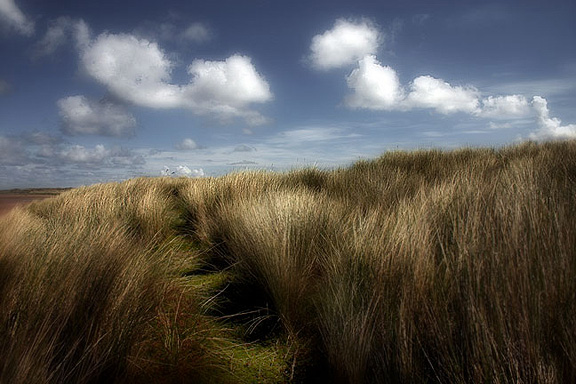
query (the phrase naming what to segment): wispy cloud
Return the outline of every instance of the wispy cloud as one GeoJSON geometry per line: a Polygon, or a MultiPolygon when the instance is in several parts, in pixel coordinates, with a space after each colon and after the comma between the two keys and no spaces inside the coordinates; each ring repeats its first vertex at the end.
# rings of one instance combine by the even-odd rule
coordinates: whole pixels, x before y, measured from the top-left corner
{"type": "Polygon", "coordinates": [[[28,37],[33,35],[35,30],[35,25],[20,9],[15,3],[14,0],[0,0],[0,22],[9,29],[14,30],[20,34],[28,37]]]}
{"type": "Polygon", "coordinates": [[[162,22],[145,21],[139,27],[134,30],[134,35],[151,41],[155,41],[190,44],[190,43],[199,44],[207,43],[212,40],[214,36],[214,32],[206,23],[200,22],[194,22],[183,25],[182,22],[176,19],[162,22]]]}
{"type": "Polygon", "coordinates": [[[37,58],[54,54],[60,48],[73,41],[77,49],[82,50],[86,48],[90,42],[91,36],[91,31],[83,19],[73,19],[69,17],[59,17],[58,19],[50,21],[46,32],[43,38],[35,44],[33,55],[37,58]]]}
{"type": "Polygon", "coordinates": [[[180,35],[184,40],[189,41],[196,43],[204,43],[210,41],[212,38],[213,34],[209,27],[206,24],[198,22],[194,22],[187,27],[180,35]]]}
{"type": "Polygon", "coordinates": [[[187,151],[191,150],[195,150],[203,148],[204,147],[199,146],[193,139],[189,138],[186,138],[182,140],[182,141],[175,145],[175,148],[179,150],[187,151]]]}

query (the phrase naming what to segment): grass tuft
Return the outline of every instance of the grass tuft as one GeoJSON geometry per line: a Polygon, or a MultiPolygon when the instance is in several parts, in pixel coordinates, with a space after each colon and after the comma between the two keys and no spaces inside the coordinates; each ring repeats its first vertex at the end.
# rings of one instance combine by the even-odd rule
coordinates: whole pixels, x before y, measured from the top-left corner
{"type": "Polygon", "coordinates": [[[411,152],[391,151],[373,160],[362,160],[348,168],[327,171],[311,168],[284,173],[248,172],[198,179],[143,178],[74,189],[49,199],[17,208],[0,219],[0,383],[114,382],[199,383],[290,382],[336,382],[565,383],[576,379],[576,141],[514,145],[499,149],[424,150],[411,152]]]}

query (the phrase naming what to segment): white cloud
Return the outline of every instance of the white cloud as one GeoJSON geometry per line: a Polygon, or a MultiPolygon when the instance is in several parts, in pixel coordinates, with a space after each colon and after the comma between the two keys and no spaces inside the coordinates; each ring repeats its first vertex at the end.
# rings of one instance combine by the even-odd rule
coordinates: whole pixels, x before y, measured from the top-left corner
{"type": "Polygon", "coordinates": [[[505,119],[517,117],[524,117],[530,114],[530,105],[526,97],[519,95],[509,95],[507,96],[499,96],[495,97],[491,96],[482,100],[482,108],[479,114],[480,116],[490,118],[503,118],[505,119]]]}
{"type": "Polygon", "coordinates": [[[348,87],[355,91],[345,99],[345,104],[350,108],[362,108],[378,110],[390,110],[397,109],[404,97],[402,88],[396,72],[391,68],[387,66],[383,66],[376,60],[375,56],[369,55],[359,61],[358,68],[353,70],[347,78],[348,87]]]}
{"type": "Polygon", "coordinates": [[[186,108],[199,115],[210,115],[224,121],[234,118],[243,118],[248,124],[257,125],[267,122],[266,118],[259,113],[250,109],[250,104],[267,102],[273,99],[268,83],[256,70],[248,56],[234,55],[223,61],[213,61],[195,60],[187,69],[192,78],[188,84],[179,85],[171,83],[171,72],[174,65],[156,43],[127,34],[116,35],[103,33],[81,54],[82,64],[86,72],[95,79],[106,86],[113,94],[128,102],[140,106],[159,109],[186,108]]]}
{"type": "Polygon", "coordinates": [[[533,96],[532,105],[536,113],[539,130],[531,134],[529,138],[536,140],[561,139],[572,139],[576,138],[576,124],[562,125],[561,119],[550,117],[547,101],[545,98],[538,96],[533,96]]]}
{"type": "Polygon", "coordinates": [[[262,103],[272,100],[273,97],[267,82],[256,70],[248,56],[234,55],[223,61],[212,61],[196,60],[188,67],[188,71],[192,78],[190,84],[184,87],[185,103],[195,112],[201,114],[213,114],[225,119],[233,117],[243,117],[250,125],[260,125],[266,122],[265,118],[258,113],[247,108],[250,103],[262,103]]]}
{"type": "Polygon", "coordinates": [[[183,150],[195,150],[200,148],[200,147],[193,139],[189,138],[186,138],[176,145],[176,149],[183,150]]]}
{"type": "Polygon", "coordinates": [[[197,43],[203,43],[208,41],[212,38],[212,34],[209,28],[205,24],[198,22],[196,22],[191,24],[182,32],[181,36],[183,39],[197,43]]]}
{"type": "Polygon", "coordinates": [[[320,35],[314,36],[310,47],[311,53],[309,57],[313,67],[319,70],[325,70],[344,67],[353,64],[358,60],[367,55],[376,54],[379,46],[382,41],[382,36],[374,24],[366,20],[363,20],[359,22],[355,22],[343,19],[337,19],[333,28],[320,35]]]}
{"type": "Polygon", "coordinates": [[[166,166],[165,166],[161,173],[162,175],[169,176],[176,176],[197,177],[201,177],[205,176],[204,170],[202,168],[196,169],[191,169],[188,167],[183,165],[179,165],[173,170],[166,166]]]}
{"type": "Polygon", "coordinates": [[[368,55],[358,62],[358,68],[354,69],[347,78],[348,87],[354,91],[345,100],[345,105],[351,108],[357,108],[377,110],[408,110],[416,108],[424,108],[433,109],[442,114],[447,114],[459,112],[472,113],[479,113],[479,92],[472,87],[453,86],[443,80],[428,76],[420,76],[413,80],[409,87],[409,92],[405,91],[401,85],[395,70],[387,66],[382,66],[374,56],[368,55]]]}
{"type": "Polygon", "coordinates": [[[111,152],[102,145],[96,145],[94,149],[89,149],[83,146],[79,145],[73,145],[63,149],[58,153],[58,157],[66,162],[71,163],[102,163],[110,156],[111,152]]]}
{"type": "Polygon", "coordinates": [[[7,25],[11,29],[15,29],[19,33],[25,36],[30,36],[34,34],[34,28],[35,30],[34,22],[28,19],[15,3],[14,0],[0,0],[0,20],[7,25]]]}
{"type": "Polygon", "coordinates": [[[175,108],[181,106],[181,90],[176,86],[169,83],[172,64],[161,50],[156,43],[143,39],[138,39],[132,35],[124,34],[112,35],[114,34],[102,33],[81,54],[81,60],[84,70],[95,79],[104,85],[117,96],[125,100],[140,106],[155,108],[175,108]]]}
{"type": "Polygon", "coordinates": [[[61,17],[50,22],[46,33],[42,39],[35,45],[35,56],[45,56],[53,54],[57,49],[69,42],[72,37],[77,48],[81,50],[86,48],[90,41],[90,30],[86,23],[80,19],[76,20],[69,17],[61,17]]]}
{"type": "Polygon", "coordinates": [[[405,101],[406,107],[413,108],[427,108],[434,109],[438,112],[444,114],[457,113],[455,112],[477,113],[479,109],[479,103],[478,99],[479,93],[475,88],[469,86],[465,87],[457,86],[453,86],[443,80],[428,76],[419,76],[413,80],[410,86],[410,92],[405,101]]]}
{"type": "Polygon", "coordinates": [[[135,118],[121,107],[108,101],[94,101],[80,95],[78,96],[72,96],[61,99],[57,102],[59,108],[59,112],[62,119],[64,132],[71,135],[78,135],[89,134],[121,137],[122,136],[133,136],[136,123],[135,118]]]}
{"type": "MultiPolygon", "coordinates": [[[[345,104],[348,108],[393,111],[407,111],[415,109],[431,109],[441,114],[466,113],[474,117],[496,119],[501,123],[489,122],[489,129],[503,129],[526,124],[522,119],[536,114],[539,129],[531,134],[529,138],[537,140],[576,138],[576,124],[563,125],[558,118],[550,117],[546,99],[535,95],[531,104],[525,96],[517,94],[502,96],[490,96],[482,98],[480,92],[473,86],[454,86],[444,80],[428,76],[420,76],[414,79],[406,91],[402,86],[394,69],[380,64],[373,55],[369,55],[358,61],[358,68],[354,69],[347,78],[348,86],[353,92],[345,98],[345,104]],[[503,121],[512,119],[513,123],[503,121]]],[[[468,130],[461,133],[479,133],[484,131],[468,130]]],[[[307,135],[302,135],[303,140],[307,135]]]]}

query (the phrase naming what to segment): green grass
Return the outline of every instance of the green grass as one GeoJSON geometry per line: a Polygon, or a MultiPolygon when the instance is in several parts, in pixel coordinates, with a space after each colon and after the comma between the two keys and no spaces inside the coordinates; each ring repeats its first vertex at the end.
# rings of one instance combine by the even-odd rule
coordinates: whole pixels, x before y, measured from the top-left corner
{"type": "Polygon", "coordinates": [[[385,153],[381,157],[336,170],[303,169],[286,173],[248,172],[198,179],[145,178],[75,189],[15,210],[0,219],[0,345],[0,383],[105,382],[203,383],[288,382],[410,383],[431,382],[470,383],[573,382],[576,375],[576,141],[538,144],[530,143],[499,149],[435,150],[385,153]]]}

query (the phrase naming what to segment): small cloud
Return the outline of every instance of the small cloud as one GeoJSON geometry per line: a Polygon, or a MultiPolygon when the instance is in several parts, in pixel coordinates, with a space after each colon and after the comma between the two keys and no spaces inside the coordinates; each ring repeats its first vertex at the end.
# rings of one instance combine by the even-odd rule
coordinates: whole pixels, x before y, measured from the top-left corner
{"type": "Polygon", "coordinates": [[[185,40],[190,41],[196,43],[204,43],[210,41],[212,37],[212,33],[208,27],[204,23],[196,22],[191,24],[182,32],[181,37],[185,40]]]}
{"type": "Polygon", "coordinates": [[[180,165],[173,170],[166,166],[164,168],[161,172],[162,175],[167,176],[175,176],[196,177],[201,177],[205,176],[204,170],[202,168],[196,169],[191,169],[186,166],[180,165]]]}
{"type": "Polygon", "coordinates": [[[193,140],[189,138],[185,138],[179,143],[175,145],[176,149],[181,150],[194,150],[202,148],[193,140]]]}
{"type": "Polygon", "coordinates": [[[421,76],[414,79],[410,86],[410,92],[406,99],[406,106],[410,108],[428,108],[433,109],[442,114],[449,114],[458,112],[473,113],[478,113],[479,103],[478,99],[479,93],[476,88],[469,86],[453,86],[441,79],[435,78],[431,76],[421,76]]]}
{"type": "Polygon", "coordinates": [[[264,103],[270,101],[273,97],[268,83],[256,70],[248,56],[234,55],[223,61],[215,61],[195,60],[187,69],[193,80],[183,89],[186,96],[185,102],[193,110],[200,114],[216,114],[224,118],[231,117],[242,117],[251,125],[263,125],[268,120],[258,113],[247,108],[251,103],[264,103]]]}
{"type": "Polygon", "coordinates": [[[355,91],[345,99],[345,105],[350,108],[356,109],[391,110],[398,109],[400,104],[404,98],[404,93],[395,70],[387,66],[382,66],[373,55],[368,55],[359,61],[358,68],[354,69],[347,78],[348,87],[355,91]]]}
{"type": "Polygon", "coordinates": [[[344,19],[337,19],[333,28],[319,35],[314,36],[310,47],[311,51],[309,58],[312,66],[318,70],[325,70],[344,67],[353,64],[360,59],[368,55],[376,54],[379,47],[383,40],[382,36],[377,27],[371,22],[365,19],[358,22],[344,19]]]}
{"type": "Polygon", "coordinates": [[[530,133],[530,138],[536,140],[565,139],[572,139],[576,138],[576,124],[562,125],[562,121],[559,119],[554,117],[550,117],[546,99],[539,96],[533,96],[532,105],[536,113],[539,130],[531,134],[530,133]]]}
{"type": "Polygon", "coordinates": [[[122,137],[133,136],[136,125],[136,121],[133,115],[132,115],[121,107],[106,100],[97,101],[89,99],[84,96],[79,95],[60,99],[57,103],[62,120],[64,133],[71,135],[87,135],[85,134],[122,137]]]}
{"type": "Polygon", "coordinates": [[[20,34],[28,37],[33,35],[35,27],[34,22],[28,19],[15,3],[14,0],[0,0],[0,22],[6,26],[10,29],[14,29],[20,34]]]}
{"type": "Polygon", "coordinates": [[[252,152],[256,151],[256,148],[243,144],[236,146],[233,151],[234,152],[252,152]]]}
{"type": "Polygon", "coordinates": [[[103,163],[110,155],[110,151],[106,149],[103,145],[96,145],[94,149],[89,149],[83,146],[79,145],[72,145],[60,151],[58,157],[62,160],[68,163],[73,163],[96,164],[103,163]]]}

